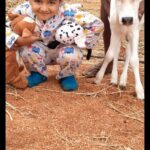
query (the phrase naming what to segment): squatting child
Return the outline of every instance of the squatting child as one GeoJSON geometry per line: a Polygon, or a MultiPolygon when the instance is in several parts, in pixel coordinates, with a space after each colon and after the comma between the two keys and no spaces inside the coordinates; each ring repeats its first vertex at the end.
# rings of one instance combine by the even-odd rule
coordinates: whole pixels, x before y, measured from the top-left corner
{"type": "MultiPolygon", "coordinates": [[[[56,31],[61,25],[65,19],[69,20],[68,19],[81,25],[85,31],[86,37],[85,45],[87,49],[92,49],[99,39],[104,27],[102,21],[97,17],[76,7],[73,5],[66,4],[63,0],[30,0],[21,4],[15,8],[12,12],[17,13],[21,15],[26,15],[30,17],[35,21],[38,26],[38,31],[41,38],[33,38],[36,40],[32,40],[30,45],[23,44],[22,38],[11,30],[11,26],[7,26],[6,37],[6,46],[11,49],[15,44],[20,46],[19,53],[23,60],[27,69],[31,74],[27,77],[28,85],[29,87],[33,87],[41,83],[47,81],[48,77],[47,65],[52,65],[55,61],[55,63],[60,65],[60,72],[56,75],[56,79],[58,79],[61,86],[63,90],[68,91],[72,91],[78,89],[78,84],[75,75],[76,70],[80,65],[82,61],[83,55],[81,49],[73,45],[74,50],[71,56],[69,53],[65,53],[65,49],[68,45],[64,45],[63,49],[64,53],[63,58],[60,54],[60,51],[56,50],[56,48],[60,43],[55,39],[55,35],[56,31]],[[47,52],[46,48],[52,49],[53,51],[50,56],[47,52]],[[9,31],[9,34],[7,34],[7,31],[9,31]],[[80,15],[75,15],[80,13],[80,15]]],[[[62,53],[62,47],[61,49],[61,55],[62,53]]]]}

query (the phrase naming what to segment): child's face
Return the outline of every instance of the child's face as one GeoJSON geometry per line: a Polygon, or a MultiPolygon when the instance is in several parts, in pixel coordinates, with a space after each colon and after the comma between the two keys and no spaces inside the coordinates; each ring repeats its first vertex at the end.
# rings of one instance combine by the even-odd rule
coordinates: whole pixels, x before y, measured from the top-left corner
{"type": "Polygon", "coordinates": [[[49,19],[58,13],[59,8],[60,4],[62,1],[63,0],[29,0],[32,7],[32,9],[35,14],[39,20],[47,20],[49,19]]]}

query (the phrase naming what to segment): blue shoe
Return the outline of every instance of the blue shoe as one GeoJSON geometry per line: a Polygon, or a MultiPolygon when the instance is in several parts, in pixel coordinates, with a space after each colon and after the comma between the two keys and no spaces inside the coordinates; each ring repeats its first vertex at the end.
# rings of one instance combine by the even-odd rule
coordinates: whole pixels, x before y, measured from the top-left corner
{"type": "Polygon", "coordinates": [[[48,78],[44,76],[37,72],[31,72],[31,75],[27,77],[28,82],[28,86],[31,87],[35,86],[41,83],[46,81],[47,79],[48,78]]]}
{"type": "Polygon", "coordinates": [[[78,84],[74,76],[75,75],[71,76],[65,77],[61,79],[60,80],[60,84],[63,90],[66,91],[73,91],[77,89],[78,88],[78,84]]]}

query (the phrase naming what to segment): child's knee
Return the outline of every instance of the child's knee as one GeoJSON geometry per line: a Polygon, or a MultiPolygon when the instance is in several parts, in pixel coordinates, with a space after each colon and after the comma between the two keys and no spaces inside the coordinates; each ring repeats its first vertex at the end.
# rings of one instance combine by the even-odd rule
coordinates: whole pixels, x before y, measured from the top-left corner
{"type": "Polygon", "coordinates": [[[64,46],[59,48],[59,54],[57,59],[57,63],[63,66],[65,66],[69,64],[75,65],[78,66],[81,64],[83,56],[81,49],[74,45],[70,45],[68,46],[64,46]]]}

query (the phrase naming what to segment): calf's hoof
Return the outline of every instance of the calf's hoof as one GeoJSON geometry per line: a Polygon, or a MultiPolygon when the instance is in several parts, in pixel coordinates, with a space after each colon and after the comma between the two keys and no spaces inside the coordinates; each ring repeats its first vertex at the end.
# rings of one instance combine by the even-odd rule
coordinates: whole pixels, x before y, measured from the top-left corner
{"type": "Polygon", "coordinates": [[[119,89],[124,90],[126,90],[126,86],[122,85],[119,85],[119,89]]]}
{"type": "Polygon", "coordinates": [[[100,69],[101,65],[101,63],[98,64],[93,66],[81,74],[84,76],[90,78],[95,77],[97,73],[100,69]]]}
{"type": "Polygon", "coordinates": [[[101,81],[99,79],[95,78],[93,81],[93,83],[99,85],[101,81]]]}

